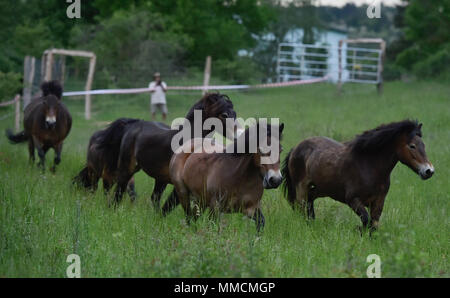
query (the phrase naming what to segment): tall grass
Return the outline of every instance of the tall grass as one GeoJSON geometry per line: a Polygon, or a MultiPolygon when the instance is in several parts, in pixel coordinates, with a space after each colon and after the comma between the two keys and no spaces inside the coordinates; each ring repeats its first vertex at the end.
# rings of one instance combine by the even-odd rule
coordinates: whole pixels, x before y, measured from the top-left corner
{"type": "MultiPolygon", "coordinates": [[[[386,84],[384,94],[379,97],[370,85],[346,85],[342,96],[337,95],[335,86],[327,84],[229,93],[239,117],[279,117],[285,125],[282,157],[302,139],[317,135],[328,136],[342,141],[351,139],[363,130],[370,129],[382,123],[410,118],[422,121],[427,154],[437,170],[434,177],[424,182],[405,166],[398,164],[391,176],[391,188],[386,200],[379,231],[373,236],[360,235],[357,229],[361,222],[350,208],[327,198],[316,200],[316,220],[312,222],[291,210],[280,189],[266,190],[263,199],[263,212],[266,218],[266,228],[261,236],[256,235],[254,223],[239,214],[223,215],[219,223],[210,222],[205,215],[195,224],[187,227],[181,207],[165,218],[154,211],[149,202],[154,180],[141,172],[136,175],[137,202],[132,204],[127,197],[116,210],[109,208],[101,190],[94,194],[75,189],[70,180],[84,164],[88,139],[93,132],[119,117],[149,118],[149,98],[145,95],[113,96],[95,96],[93,102],[93,120],[85,121],[83,101],[65,100],[74,118],[73,128],[64,145],[62,161],[55,175],[46,170],[44,175],[34,166],[29,166],[26,145],[10,145],[4,136],[0,138],[0,277],[65,277],[67,255],[75,253],[81,257],[81,277],[348,277],[364,277],[367,268],[366,257],[374,253],[380,255],[382,277],[433,276],[449,276],[449,217],[450,187],[448,181],[450,174],[450,85],[428,82],[410,84],[395,82],[386,84]]],[[[168,93],[169,120],[184,115],[200,94],[193,93],[168,93]]],[[[0,121],[0,129],[13,126],[13,119],[0,121]]],[[[54,155],[51,151],[47,156],[47,165],[51,164],[54,155]]],[[[164,195],[164,200],[173,186],[169,186],[164,195]]]]}

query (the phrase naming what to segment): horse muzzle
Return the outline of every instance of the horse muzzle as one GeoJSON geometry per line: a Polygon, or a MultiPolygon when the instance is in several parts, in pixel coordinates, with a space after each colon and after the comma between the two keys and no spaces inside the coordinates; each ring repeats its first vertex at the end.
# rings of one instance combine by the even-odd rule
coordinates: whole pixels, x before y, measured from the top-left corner
{"type": "Polygon", "coordinates": [[[277,188],[282,182],[282,177],[278,170],[278,173],[272,170],[268,170],[270,171],[264,176],[263,183],[263,187],[266,189],[270,189],[277,188]]]}
{"type": "Polygon", "coordinates": [[[46,117],[45,122],[46,128],[50,129],[54,129],[56,125],[56,117],[52,116],[53,117],[46,117]]]}
{"type": "Polygon", "coordinates": [[[433,166],[429,163],[427,163],[419,165],[418,172],[418,173],[423,180],[426,180],[432,177],[435,171],[433,166]]]}

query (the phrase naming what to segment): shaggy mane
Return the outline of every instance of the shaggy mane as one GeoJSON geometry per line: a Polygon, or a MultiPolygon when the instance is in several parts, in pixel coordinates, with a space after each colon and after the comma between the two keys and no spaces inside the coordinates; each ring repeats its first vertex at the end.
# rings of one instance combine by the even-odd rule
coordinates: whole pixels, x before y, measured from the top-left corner
{"type": "Polygon", "coordinates": [[[352,152],[357,153],[371,153],[379,151],[389,144],[390,144],[398,137],[403,134],[407,134],[409,141],[416,135],[422,137],[421,129],[417,121],[407,120],[402,120],[404,121],[390,123],[388,124],[383,124],[374,129],[366,131],[361,134],[356,136],[354,140],[350,141],[349,144],[352,148],[352,152]]]}
{"type": "Polygon", "coordinates": [[[215,111],[223,110],[226,108],[233,109],[233,104],[227,95],[216,92],[214,93],[207,93],[197,102],[193,105],[186,116],[187,119],[193,120],[194,114],[194,110],[202,110],[205,114],[205,109],[208,105],[208,110],[212,113],[215,111]]]}

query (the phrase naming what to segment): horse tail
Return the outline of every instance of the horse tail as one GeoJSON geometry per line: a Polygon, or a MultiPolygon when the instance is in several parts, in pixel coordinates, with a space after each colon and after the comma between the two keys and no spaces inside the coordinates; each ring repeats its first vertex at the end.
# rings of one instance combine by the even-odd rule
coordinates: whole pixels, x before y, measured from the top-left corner
{"type": "Polygon", "coordinates": [[[29,136],[23,131],[17,134],[13,134],[12,130],[11,129],[7,129],[6,131],[6,135],[8,139],[9,139],[11,143],[16,144],[20,143],[25,142],[29,139],[29,136]]]}
{"type": "Polygon", "coordinates": [[[91,187],[91,183],[88,166],[85,166],[79,173],[79,174],[72,179],[72,183],[75,185],[80,186],[87,188],[91,187]]]}
{"type": "Polygon", "coordinates": [[[41,84],[41,86],[40,86],[44,97],[49,95],[53,95],[57,97],[59,99],[61,99],[63,91],[63,89],[61,85],[57,80],[52,80],[54,81],[48,81],[41,84]]]}
{"type": "Polygon", "coordinates": [[[282,171],[283,180],[283,184],[282,184],[284,195],[287,196],[288,201],[293,202],[295,201],[296,197],[296,189],[294,185],[293,178],[291,175],[289,168],[289,163],[293,149],[292,148],[284,160],[282,166],[281,173],[282,171]]]}

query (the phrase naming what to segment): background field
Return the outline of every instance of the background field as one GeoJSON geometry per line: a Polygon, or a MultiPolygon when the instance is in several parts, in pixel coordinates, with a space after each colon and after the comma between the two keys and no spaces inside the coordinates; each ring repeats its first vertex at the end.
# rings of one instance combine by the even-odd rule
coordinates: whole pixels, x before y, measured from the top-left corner
{"type": "MultiPolygon", "coordinates": [[[[93,103],[93,121],[84,121],[84,102],[64,99],[74,118],[73,128],[65,143],[61,163],[55,176],[47,171],[44,176],[36,167],[29,167],[26,145],[9,145],[4,135],[0,139],[0,277],[65,277],[67,255],[75,253],[81,256],[81,277],[364,277],[367,268],[366,257],[374,252],[382,258],[382,277],[434,276],[449,277],[449,223],[448,216],[450,193],[449,177],[450,173],[450,87],[448,83],[424,82],[404,83],[386,83],[384,95],[378,97],[373,86],[346,85],[342,96],[337,96],[334,85],[325,84],[245,92],[229,92],[239,117],[278,117],[286,124],[282,158],[298,141],[311,136],[322,135],[345,141],[364,130],[373,128],[381,123],[411,118],[423,121],[423,136],[429,158],[437,171],[431,180],[423,181],[405,166],[398,164],[391,175],[391,188],[386,201],[379,231],[372,237],[359,235],[357,227],[361,223],[349,207],[325,198],[316,201],[316,221],[309,222],[291,210],[280,189],[266,190],[263,199],[263,211],[266,217],[266,229],[261,237],[256,236],[254,223],[238,214],[223,216],[219,225],[208,221],[205,215],[193,226],[186,226],[181,207],[164,219],[154,211],[148,201],[153,187],[153,180],[141,172],[136,175],[136,185],[139,197],[134,205],[127,197],[117,210],[110,209],[101,191],[91,194],[71,187],[71,178],[83,167],[88,139],[94,131],[104,127],[107,122],[123,116],[149,119],[147,95],[113,96],[95,96],[93,103]]],[[[180,94],[170,93],[168,97],[169,119],[183,116],[200,95],[193,93],[180,94]]],[[[13,119],[0,121],[0,131],[13,126],[13,119]]],[[[47,155],[47,166],[53,161],[53,151],[47,155]]],[[[0,116],[9,111],[0,109],[0,116]]],[[[167,198],[171,185],[162,199],[167,198]]]]}

